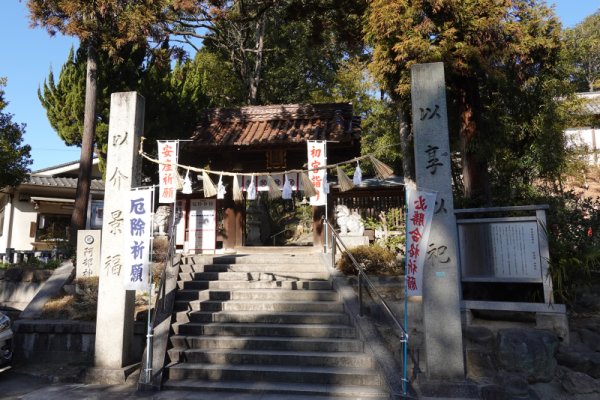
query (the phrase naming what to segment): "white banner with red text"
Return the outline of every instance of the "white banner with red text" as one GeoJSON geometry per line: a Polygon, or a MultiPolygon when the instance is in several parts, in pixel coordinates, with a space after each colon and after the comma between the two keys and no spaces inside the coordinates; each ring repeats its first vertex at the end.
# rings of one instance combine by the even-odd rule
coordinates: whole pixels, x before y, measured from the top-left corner
{"type": "Polygon", "coordinates": [[[437,193],[416,190],[406,187],[407,192],[408,210],[406,218],[407,235],[406,238],[406,270],[407,296],[422,296],[423,280],[423,272],[427,251],[428,242],[431,225],[433,217],[437,193]]]}

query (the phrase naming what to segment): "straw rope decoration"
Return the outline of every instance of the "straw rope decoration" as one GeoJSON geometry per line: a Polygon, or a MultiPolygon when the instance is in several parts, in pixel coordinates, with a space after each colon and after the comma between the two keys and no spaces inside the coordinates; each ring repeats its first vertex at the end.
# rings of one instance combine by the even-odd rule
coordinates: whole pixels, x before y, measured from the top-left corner
{"type": "Polygon", "coordinates": [[[244,196],[240,188],[238,178],[235,174],[233,177],[233,198],[236,203],[242,203],[244,200],[244,196]]]}
{"type": "Polygon", "coordinates": [[[217,194],[217,190],[215,185],[211,179],[206,171],[202,171],[203,188],[205,197],[212,197],[216,195],[217,194]]]}
{"type": "Polygon", "coordinates": [[[268,194],[269,199],[276,199],[281,197],[282,193],[278,185],[275,181],[271,175],[267,175],[268,194]]]}
{"type": "Polygon", "coordinates": [[[342,169],[341,166],[336,166],[336,171],[338,179],[338,183],[340,190],[340,191],[344,192],[349,190],[353,188],[354,186],[353,182],[350,179],[345,173],[342,169]]]}
{"type": "MultiPolygon", "coordinates": [[[[234,177],[234,197],[239,197],[236,193],[236,184],[243,200],[243,194],[236,177],[240,175],[252,177],[257,176],[266,176],[269,188],[269,198],[277,198],[281,197],[281,191],[270,174],[263,172],[250,172],[242,174],[224,171],[211,171],[206,169],[185,165],[170,162],[168,163],[160,161],[152,157],[143,151],[143,143],[145,139],[142,136],[138,153],[143,158],[153,163],[160,165],[170,164],[175,167],[184,169],[202,174],[204,197],[212,197],[217,195],[217,188],[208,174],[215,174],[220,175],[220,181],[224,175],[234,177]]],[[[321,166],[311,171],[326,170],[336,168],[338,175],[339,184],[342,191],[351,189],[353,186],[353,182],[338,166],[354,163],[363,160],[368,160],[372,164],[378,179],[388,179],[394,175],[392,168],[379,160],[372,154],[367,154],[343,162],[321,166]],[[346,187],[350,181],[350,189],[346,187]]],[[[316,195],[317,191],[312,182],[308,177],[306,169],[292,169],[278,172],[276,174],[285,174],[298,173],[300,183],[304,192],[304,196],[311,197],[316,195]]],[[[178,191],[183,185],[183,180],[181,176],[177,174],[178,191]]],[[[390,145],[381,148],[394,147],[398,145],[390,145]]]]}
{"type": "Polygon", "coordinates": [[[312,182],[304,171],[303,170],[300,174],[300,180],[305,196],[310,198],[311,197],[316,195],[317,191],[312,182]]]}

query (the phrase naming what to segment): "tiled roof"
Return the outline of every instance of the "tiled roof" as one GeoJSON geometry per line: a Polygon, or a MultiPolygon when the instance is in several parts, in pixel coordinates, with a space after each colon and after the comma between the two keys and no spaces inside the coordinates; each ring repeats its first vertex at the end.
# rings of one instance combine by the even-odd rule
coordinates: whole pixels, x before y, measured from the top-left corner
{"type": "MultiPolygon", "coordinates": [[[[43,186],[52,187],[71,188],[76,189],[77,185],[77,178],[53,177],[32,175],[22,184],[28,185],[43,186]]],[[[91,190],[98,191],[104,191],[104,183],[102,180],[94,179],[91,182],[91,190]]]]}
{"type": "Polygon", "coordinates": [[[352,105],[345,103],[330,103],[332,104],[250,106],[238,108],[221,108],[208,110],[205,120],[197,126],[192,137],[195,144],[206,146],[240,146],[303,143],[308,140],[326,140],[344,142],[350,142],[360,136],[360,118],[353,115],[352,105]]]}

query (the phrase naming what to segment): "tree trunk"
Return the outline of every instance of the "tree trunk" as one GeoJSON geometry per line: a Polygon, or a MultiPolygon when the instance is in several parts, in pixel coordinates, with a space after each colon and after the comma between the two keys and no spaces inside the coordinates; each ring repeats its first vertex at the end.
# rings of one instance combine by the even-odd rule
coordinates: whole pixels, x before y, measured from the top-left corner
{"type": "Polygon", "coordinates": [[[254,66],[251,74],[249,77],[249,84],[248,103],[252,105],[257,104],[258,98],[258,88],[260,83],[262,70],[262,65],[264,44],[264,40],[266,21],[266,17],[264,14],[260,19],[256,21],[255,43],[255,51],[254,66]]]}
{"type": "Polygon", "coordinates": [[[480,133],[478,129],[478,120],[481,113],[481,102],[477,86],[477,82],[465,77],[459,91],[459,117],[460,125],[459,129],[462,160],[462,165],[464,196],[474,204],[484,205],[489,204],[491,195],[490,196],[489,178],[487,168],[487,161],[484,155],[477,148],[476,142],[479,138],[480,133]]]}
{"type": "Polygon", "coordinates": [[[411,142],[412,138],[407,109],[404,101],[399,101],[397,110],[398,114],[400,128],[399,130],[402,155],[402,159],[403,175],[405,183],[415,183],[414,156],[414,151],[411,142]]]}
{"type": "Polygon", "coordinates": [[[86,77],[86,89],[83,132],[81,145],[80,162],[74,208],[71,220],[70,229],[70,244],[76,245],[77,237],[77,231],[86,227],[87,211],[90,192],[91,176],[93,157],[93,152],[96,123],[97,83],[97,55],[96,50],[92,44],[88,44],[87,72],[86,77]]]}

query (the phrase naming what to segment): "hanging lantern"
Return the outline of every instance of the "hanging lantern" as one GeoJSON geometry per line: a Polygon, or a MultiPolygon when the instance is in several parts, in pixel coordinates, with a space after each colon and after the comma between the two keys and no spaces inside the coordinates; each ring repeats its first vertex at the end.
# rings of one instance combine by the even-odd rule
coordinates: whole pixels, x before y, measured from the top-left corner
{"type": "Polygon", "coordinates": [[[353,177],[353,183],[356,187],[356,185],[360,185],[362,182],[362,170],[361,170],[359,162],[357,160],[357,164],[353,177]]]}
{"type": "Polygon", "coordinates": [[[189,169],[188,169],[185,177],[183,183],[182,193],[185,194],[191,194],[193,190],[192,189],[192,183],[189,174],[189,169]]]}
{"type": "Polygon", "coordinates": [[[219,180],[217,186],[217,199],[224,199],[226,193],[226,189],[223,183],[222,182],[222,175],[220,175],[219,180]]]}
{"type": "Polygon", "coordinates": [[[257,196],[257,190],[255,182],[255,178],[254,174],[251,178],[251,181],[248,187],[247,192],[247,199],[250,200],[255,200],[257,196]]]}
{"type": "Polygon", "coordinates": [[[285,199],[291,199],[292,197],[292,187],[288,178],[287,174],[285,174],[284,177],[284,183],[282,193],[282,198],[285,199]]]}

